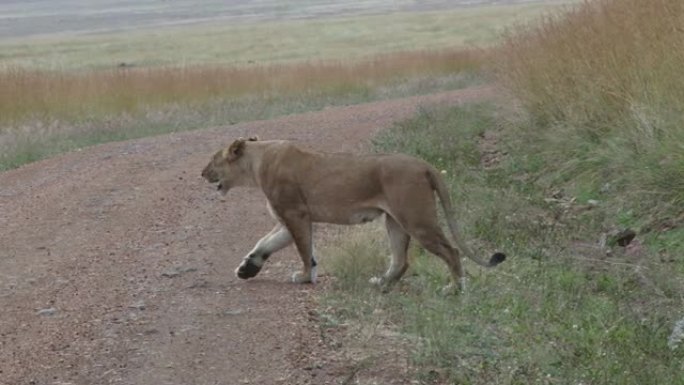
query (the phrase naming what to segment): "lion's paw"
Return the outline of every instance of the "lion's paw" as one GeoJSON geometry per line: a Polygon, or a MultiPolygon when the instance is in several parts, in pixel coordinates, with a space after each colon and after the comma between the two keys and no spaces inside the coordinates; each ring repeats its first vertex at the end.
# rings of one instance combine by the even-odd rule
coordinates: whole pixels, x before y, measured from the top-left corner
{"type": "Polygon", "coordinates": [[[383,286],[384,283],[384,279],[381,277],[374,276],[369,279],[369,283],[372,285],[380,287],[383,286]]]}
{"type": "Polygon", "coordinates": [[[313,267],[310,274],[305,274],[304,272],[300,271],[295,272],[292,276],[292,282],[301,284],[308,283],[316,283],[317,277],[317,271],[316,267],[313,267]]]}
{"type": "Polygon", "coordinates": [[[318,266],[314,265],[311,270],[311,283],[315,284],[317,281],[317,267],[318,266]]]}
{"type": "Polygon", "coordinates": [[[248,279],[256,276],[260,271],[262,266],[254,263],[252,259],[244,259],[242,263],[235,269],[235,273],[238,278],[243,279],[248,279]]]}

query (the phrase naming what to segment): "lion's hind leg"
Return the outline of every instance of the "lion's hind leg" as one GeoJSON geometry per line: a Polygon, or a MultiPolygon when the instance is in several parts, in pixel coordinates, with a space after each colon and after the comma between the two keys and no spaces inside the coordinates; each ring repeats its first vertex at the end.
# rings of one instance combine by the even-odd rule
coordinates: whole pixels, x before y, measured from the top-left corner
{"type": "Polygon", "coordinates": [[[439,257],[448,265],[454,282],[444,288],[443,293],[453,292],[455,288],[454,283],[457,283],[460,290],[465,292],[465,278],[460,256],[459,251],[453,247],[451,245],[439,227],[434,227],[432,230],[426,229],[417,231],[414,236],[426,250],[439,257]]]}
{"type": "Polygon", "coordinates": [[[247,279],[256,276],[263,266],[265,262],[271,254],[276,252],[291,244],[294,241],[292,236],[285,226],[279,223],[266,235],[259,240],[255,246],[243,260],[234,273],[241,279],[247,279]]]}
{"type": "Polygon", "coordinates": [[[372,277],[369,283],[379,286],[384,290],[388,290],[392,285],[398,281],[408,268],[407,250],[410,242],[410,237],[394,219],[386,213],[385,218],[385,223],[388,235],[391,250],[390,263],[387,271],[380,277],[372,277]]]}

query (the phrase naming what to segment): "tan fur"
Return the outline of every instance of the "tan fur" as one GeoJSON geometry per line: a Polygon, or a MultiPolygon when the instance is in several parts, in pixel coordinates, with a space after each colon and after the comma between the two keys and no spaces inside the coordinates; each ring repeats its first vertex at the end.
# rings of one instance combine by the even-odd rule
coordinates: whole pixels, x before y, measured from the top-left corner
{"type": "Polygon", "coordinates": [[[260,141],[253,138],[236,140],[227,148],[217,152],[201,174],[210,182],[217,183],[223,194],[235,187],[251,187],[261,189],[267,199],[270,210],[279,223],[273,231],[261,239],[239,268],[243,268],[252,261],[259,266],[272,253],[294,242],[303,262],[303,269],[292,278],[297,282],[312,282],[313,253],[311,241],[312,223],[319,222],[349,225],[370,221],[384,214],[392,253],[392,261],[385,275],[372,281],[386,287],[398,280],[409,266],[406,253],[411,236],[415,238],[428,250],[446,262],[456,282],[462,285],[464,276],[458,250],[452,247],[439,226],[436,206],[435,191],[440,200],[453,236],[461,252],[483,266],[494,266],[505,258],[502,254],[488,262],[475,258],[461,240],[456,228],[448,191],[438,171],[427,162],[405,155],[358,155],[325,153],[308,150],[288,141],[260,141]]]}

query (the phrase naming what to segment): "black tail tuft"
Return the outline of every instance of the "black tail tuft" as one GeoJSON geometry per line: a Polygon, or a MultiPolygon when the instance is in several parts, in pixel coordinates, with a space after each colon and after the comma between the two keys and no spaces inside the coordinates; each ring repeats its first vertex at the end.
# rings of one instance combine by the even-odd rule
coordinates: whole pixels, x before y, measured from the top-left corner
{"type": "Polygon", "coordinates": [[[490,266],[495,266],[501,263],[506,260],[506,256],[505,254],[500,252],[497,252],[493,254],[489,262],[490,266]]]}

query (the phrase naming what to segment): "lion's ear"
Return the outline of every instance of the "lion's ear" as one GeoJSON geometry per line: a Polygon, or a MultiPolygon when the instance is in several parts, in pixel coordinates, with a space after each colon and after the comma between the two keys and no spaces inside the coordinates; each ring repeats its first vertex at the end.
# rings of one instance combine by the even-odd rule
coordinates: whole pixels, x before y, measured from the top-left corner
{"type": "Polygon", "coordinates": [[[227,159],[228,161],[232,161],[237,159],[243,155],[245,146],[245,139],[239,138],[233,142],[230,146],[223,151],[223,158],[227,159]]]}
{"type": "Polygon", "coordinates": [[[258,136],[254,135],[256,136],[249,137],[248,140],[249,141],[257,141],[259,140],[258,136]]]}

